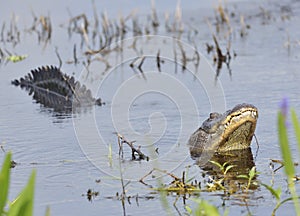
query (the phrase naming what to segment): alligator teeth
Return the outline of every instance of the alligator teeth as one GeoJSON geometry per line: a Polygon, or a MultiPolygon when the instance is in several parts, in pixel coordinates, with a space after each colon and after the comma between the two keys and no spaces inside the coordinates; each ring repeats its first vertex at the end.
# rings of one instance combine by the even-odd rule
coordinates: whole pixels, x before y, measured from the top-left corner
{"type": "Polygon", "coordinates": [[[257,112],[256,111],[252,111],[252,116],[255,118],[257,118],[257,112]]]}

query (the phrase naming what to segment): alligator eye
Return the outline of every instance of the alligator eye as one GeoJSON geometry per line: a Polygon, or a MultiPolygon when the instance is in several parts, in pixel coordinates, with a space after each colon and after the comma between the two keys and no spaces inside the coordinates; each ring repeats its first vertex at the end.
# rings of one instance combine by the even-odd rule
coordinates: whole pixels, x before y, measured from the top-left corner
{"type": "Polygon", "coordinates": [[[214,119],[218,117],[219,115],[219,113],[213,112],[215,113],[210,113],[210,119],[214,119]]]}

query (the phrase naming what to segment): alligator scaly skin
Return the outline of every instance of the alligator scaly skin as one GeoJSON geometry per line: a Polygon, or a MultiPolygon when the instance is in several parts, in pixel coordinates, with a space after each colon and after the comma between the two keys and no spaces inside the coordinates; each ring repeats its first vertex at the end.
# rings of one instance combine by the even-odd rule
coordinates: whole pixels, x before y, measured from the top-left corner
{"type": "Polygon", "coordinates": [[[74,77],[62,73],[60,69],[54,66],[44,66],[33,70],[29,73],[23,78],[12,80],[12,85],[19,86],[29,91],[29,95],[33,95],[33,99],[35,99],[38,103],[42,104],[46,107],[52,108],[56,111],[70,111],[74,108],[83,106],[98,105],[102,105],[101,99],[95,99],[92,95],[90,90],[85,87],[87,86],[79,84],[79,81],[75,81],[74,77]]]}
{"type": "Polygon", "coordinates": [[[203,122],[202,126],[193,133],[190,138],[188,143],[192,157],[196,157],[201,155],[203,151],[224,152],[234,150],[245,149],[250,147],[251,141],[254,135],[255,130],[258,116],[258,110],[254,105],[245,103],[236,105],[233,109],[229,110],[222,114],[218,113],[211,113],[209,118],[203,122]]]}

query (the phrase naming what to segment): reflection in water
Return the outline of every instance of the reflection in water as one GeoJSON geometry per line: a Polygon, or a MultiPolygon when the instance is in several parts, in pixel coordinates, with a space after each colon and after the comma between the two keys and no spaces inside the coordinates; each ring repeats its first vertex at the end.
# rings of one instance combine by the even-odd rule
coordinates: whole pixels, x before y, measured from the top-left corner
{"type": "MultiPolygon", "coordinates": [[[[218,180],[222,179],[222,185],[231,193],[236,191],[243,190],[248,187],[249,188],[245,190],[252,189],[257,189],[257,186],[254,184],[248,185],[248,179],[244,178],[240,178],[239,175],[249,176],[249,172],[251,168],[255,166],[253,159],[253,154],[252,156],[251,148],[236,150],[229,151],[221,154],[216,152],[208,162],[204,164],[201,157],[193,157],[196,161],[196,163],[207,175],[211,176],[213,180],[218,180]],[[233,165],[224,175],[224,170],[221,169],[216,163],[224,167],[225,171],[228,166],[233,165]]],[[[256,177],[254,176],[253,181],[256,177]]]]}
{"type": "MultiPolygon", "coordinates": [[[[246,175],[250,172],[249,171],[255,164],[253,160],[253,156],[251,151],[251,148],[236,150],[229,151],[225,153],[220,154],[218,153],[214,154],[210,161],[214,161],[217,162],[222,165],[227,161],[228,165],[233,165],[234,167],[230,169],[228,173],[232,174],[232,177],[239,175],[246,175]]],[[[201,164],[201,168],[209,174],[214,176],[218,176],[220,173],[220,168],[216,165],[215,165],[208,161],[206,164],[202,165],[201,164]]],[[[199,159],[196,159],[196,164],[198,160],[199,159]]]]}
{"type": "Polygon", "coordinates": [[[73,117],[76,117],[76,113],[72,113],[72,111],[66,110],[59,110],[49,107],[48,107],[43,104],[42,104],[39,109],[39,113],[41,114],[45,114],[47,117],[51,117],[51,119],[53,123],[57,123],[59,124],[65,122],[69,119],[72,120],[73,117]]]}

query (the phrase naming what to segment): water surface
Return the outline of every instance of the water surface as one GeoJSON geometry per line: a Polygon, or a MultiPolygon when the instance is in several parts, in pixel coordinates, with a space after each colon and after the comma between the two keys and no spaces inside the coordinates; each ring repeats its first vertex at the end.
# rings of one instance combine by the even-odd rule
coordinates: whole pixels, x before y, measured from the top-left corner
{"type": "MultiPolygon", "coordinates": [[[[277,137],[276,117],[281,99],[286,96],[298,114],[300,109],[299,96],[299,44],[300,32],[298,26],[300,19],[299,3],[295,1],[267,1],[251,3],[244,1],[229,1],[227,10],[235,12],[235,17],[230,18],[232,28],[231,53],[235,52],[237,56],[230,61],[231,76],[224,64],[216,84],[214,77],[215,66],[212,66],[211,79],[205,84],[194,79],[195,73],[207,73],[205,58],[212,65],[212,55],[206,54],[206,43],[213,44],[211,31],[215,31],[214,8],[218,2],[192,1],[181,5],[185,30],[182,36],[182,41],[191,46],[186,53],[192,57],[191,29],[197,29],[197,34],[192,36],[198,50],[202,55],[198,72],[192,63],[188,64],[188,70],[182,73],[179,65],[176,73],[173,56],[171,39],[143,41],[143,52],[152,54],[143,65],[146,79],[140,74],[129,67],[134,52],[127,47],[122,60],[116,53],[107,58],[113,63],[111,68],[103,74],[106,65],[99,63],[91,64],[89,75],[82,64],[75,65],[64,63],[73,59],[73,47],[76,43],[80,62],[84,61],[83,53],[85,49],[80,50],[80,36],[75,34],[69,39],[66,27],[71,16],[84,13],[93,23],[93,10],[92,3],[80,2],[25,2],[11,1],[3,3],[6,7],[1,7],[1,24],[5,22],[8,28],[13,12],[16,17],[21,41],[14,47],[8,42],[0,42],[0,49],[19,54],[29,54],[28,58],[21,62],[2,64],[0,68],[0,129],[0,140],[5,150],[13,152],[13,159],[19,164],[12,170],[10,200],[14,198],[25,184],[33,168],[37,170],[35,198],[35,215],[43,215],[48,205],[52,215],[119,215],[125,213],[121,202],[116,195],[122,193],[120,169],[125,180],[131,180],[127,187],[127,196],[134,196],[130,203],[126,202],[125,211],[129,216],[144,213],[148,215],[167,214],[167,209],[162,205],[159,195],[137,181],[154,167],[168,170],[178,176],[189,166],[189,175],[200,175],[202,171],[189,156],[186,140],[189,136],[208,116],[211,111],[224,111],[239,103],[245,102],[254,104],[259,110],[259,117],[256,134],[259,144],[259,149],[253,140],[252,151],[259,175],[258,180],[269,184],[272,178],[272,173],[269,167],[270,159],[281,159],[277,137]],[[10,81],[25,75],[32,69],[42,65],[59,65],[55,51],[56,47],[63,61],[62,70],[86,83],[93,91],[107,103],[102,107],[94,107],[78,113],[58,113],[35,102],[27,92],[11,85],[10,81]],[[50,15],[53,31],[51,43],[46,46],[38,42],[36,34],[25,33],[33,21],[31,10],[37,17],[50,15]],[[151,158],[150,162],[144,161],[130,161],[130,148],[124,148],[124,161],[120,164],[118,158],[118,146],[115,132],[119,132],[129,140],[137,140],[136,144],[151,158]],[[128,92],[150,85],[153,71],[158,74],[155,88],[168,87],[173,79],[186,91],[181,91],[179,86],[167,94],[153,91],[139,95],[130,102],[128,92]],[[244,15],[246,24],[250,25],[246,37],[240,37],[239,15],[244,15]],[[157,72],[155,57],[159,48],[166,59],[162,65],[163,73],[157,72]],[[224,93],[225,97],[211,98],[204,86],[214,86],[219,92],[224,93]],[[85,195],[88,189],[101,192],[91,203],[85,195]],[[226,106],[211,110],[211,101],[219,101],[221,105],[224,99],[226,106]],[[122,85],[134,76],[131,85],[124,85],[126,91],[118,91],[122,85]],[[127,112],[130,125],[121,120],[127,112]],[[113,161],[108,158],[110,145],[113,153],[113,161]],[[271,18],[266,17],[261,8],[269,12],[271,18]],[[207,19],[212,25],[212,30],[207,26],[207,19]],[[125,97],[114,98],[117,93],[125,97]],[[290,41],[290,50],[285,46],[290,41]],[[188,106],[191,102],[196,108],[188,106]],[[168,75],[169,81],[163,82],[168,75]],[[187,91],[190,97],[185,96],[187,91]],[[158,43],[164,41],[164,45],[158,43]],[[128,100],[130,104],[127,110],[128,100]]],[[[248,210],[254,215],[270,214],[275,205],[275,200],[269,192],[261,187],[251,192],[247,205],[248,209],[238,196],[224,197],[221,191],[200,193],[200,198],[210,201],[218,207],[222,213],[227,207],[231,215],[246,215],[248,210]]],[[[117,18],[121,12],[125,16],[136,8],[140,23],[144,23],[151,11],[151,3],[141,4],[136,1],[110,2],[95,3],[99,15],[105,10],[110,18],[117,18]]],[[[156,2],[159,19],[164,20],[164,14],[167,10],[172,15],[177,5],[172,2],[156,2]]],[[[177,195],[166,196],[170,210],[173,215],[185,213],[182,197],[176,203],[177,211],[173,204],[177,195]]],[[[275,187],[283,186],[283,199],[289,196],[286,190],[287,184],[282,169],[275,174],[275,187]]],[[[288,202],[278,209],[278,214],[293,214],[293,204],[288,202]]],[[[227,41],[222,30],[218,36],[221,48],[226,51],[227,41]]],[[[164,30],[163,22],[158,34],[165,36],[173,36],[164,30]]],[[[295,158],[298,158],[295,140],[291,142],[295,158]]],[[[148,178],[148,183],[157,187],[157,180],[148,178]]],[[[193,202],[188,199],[187,204],[194,207],[193,202]]],[[[172,180],[167,177],[163,179],[167,183],[172,180]]],[[[4,153],[0,153],[0,160],[4,159],[4,153]]]]}

